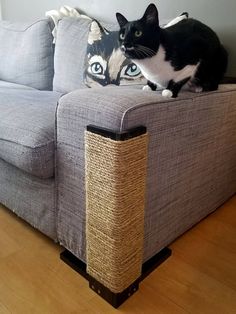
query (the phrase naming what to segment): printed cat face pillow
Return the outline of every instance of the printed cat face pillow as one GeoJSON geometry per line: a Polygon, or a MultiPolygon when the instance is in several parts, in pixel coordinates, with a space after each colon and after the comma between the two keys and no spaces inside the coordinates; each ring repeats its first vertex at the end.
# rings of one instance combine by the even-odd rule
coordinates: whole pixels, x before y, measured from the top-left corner
{"type": "Polygon", "coordinates": [[[100,23],[95,20],[93,20],[90,26],[85,64],[84,79],[85,84],[89,87],[112,85],[121,85],[140,84],[145,85],[146,81],[137,65],[136,65],[130,60],[125,57],[119,47],[119,31],[109,31],[103,27],[100,23]]]}

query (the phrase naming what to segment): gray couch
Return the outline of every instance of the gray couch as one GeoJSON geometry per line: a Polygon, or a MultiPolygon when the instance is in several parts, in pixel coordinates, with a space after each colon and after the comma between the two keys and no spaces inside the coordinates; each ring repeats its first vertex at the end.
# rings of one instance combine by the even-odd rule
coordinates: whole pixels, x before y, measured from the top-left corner
{"type": "MultiPolygon", "coordinates": [[[[236,192],[236,85],[222,85],[218,91],[198,94],[184,92],[176,99],[165,99],[157,92],[143,92],[140,88],[112,87],[89,89],[83,84],[83,67],[90,20],[67,18],[59,23],[56,45],[52,44],[51,26],[49,21],[43,20],[30,24],[0,22],[0,202],[42,232],[60,244],[88,266],[90,275],[113,293],[121,293],[137,279],[142,265],[175,239],[218,207],[236,192]],[[112,183],[108,180],[114,174],[105,168],[104,173],[109,174],[104,182],[96,182],[98,192],[92,193],[91,181],[103,165],[107,165],[111,155],[110,142],[103,154],[105,161],[99,160],[95,168],[90,148],[91,138],[85,138],[85,129],[89,125],[121,132],[140,126],[147,127],[148,147],[146,154],[146,175],[143,179],[145,190],[139,188],[142,184],[135,178],[128,177],[129,169],[138,174],[140,167],[133,168],[134,161],[120,174],[118,170],[126,164],[126,154],[115,145],[115,150],[120,152],[121,159],[117,158],[109,167],[115,166],[115,178],[112,183]],[[114,210],[107,216],[102,211],[114,196],[114,210]],[[137,190],[146,197],[133,206],[137,196],[130,198],[137,190]],[[104,194],[109,184],[116,187],[114,195],[104,194]],[[128,237],[126,225],[134,231],[133,236],[128,237]],[[126,278],[136,264],[138,270],[130,277],[126,278]],[[125,264],[118,261],[125,254],[125,264]],[[141,223],[137,225],[137,212],[141,223]],[[108,202],[101,204],[100,197],[108,202]],[[96,269],[97,265],[103,265],[102,269],[96,269]],[[96,216],[92,216],[96,206],[96,216]],[[127,194],[127,187],[132,187],[127,194]],[[126,250],[121,248],[122,242],[126,250]]],[[[97,150],[108,142],[100,143],[101,133],[98,137],[97,150]]],[[[137,143],[137,154],[145,154],[145,143],[140,153],[137,143]]]]}

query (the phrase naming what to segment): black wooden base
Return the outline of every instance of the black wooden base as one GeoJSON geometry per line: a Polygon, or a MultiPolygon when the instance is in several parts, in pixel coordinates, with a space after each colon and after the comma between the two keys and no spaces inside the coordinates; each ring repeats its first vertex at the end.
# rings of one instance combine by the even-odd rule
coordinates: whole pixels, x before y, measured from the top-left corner
{"type": "Polygon", "coordinates": [[[95,291],[99,295],[114,307],[117,308],[133,294],[137,291],[139,287],[139,283],[145,278],[156,268],[168,258],[171,254],[171,250],[169,248],[165,248],[149,260],[143,264],[142,269],[142,273],[140,277],[126,289],[120,293],[114,293],[107,288],[89,275],[86,271],[86,264],[81,261],[71,253],[67,249],[60,254],[60,258],[67,264],[89,281],[89,287],[95,291]]]}

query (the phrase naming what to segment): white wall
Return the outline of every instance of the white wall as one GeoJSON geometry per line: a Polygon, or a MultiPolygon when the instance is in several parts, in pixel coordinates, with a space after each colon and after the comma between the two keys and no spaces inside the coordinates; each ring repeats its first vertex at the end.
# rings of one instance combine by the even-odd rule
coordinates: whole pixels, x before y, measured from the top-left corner
{"type": "Polygon", "coordinates": [[[1,4],[1,0],[0,1],[0,21],[2,18],[2,11],[1,4]]]}
{"type": "MultiPolygon", "coordinates": [[[[45,11],[53,9],[57,9],[64,4],[79,8],[91,16],[107,21],[115,21],[115,13],[118,11],[126,15],[128,19],[136,19],[141,17],[146,7],[152,0],[67,0],[66,2],[62,0],[2,0],[2,14],[4,19],[21,21],[36,19],[45,16],[45,11]]],[[[218,34],[228,50],[230,54],[230,65],[228,74],[236,76],[236,0],[154,0],[153,2],[159,7],[160,20],[165,20],[173,17],[184,11],[188,11],[190,15],[198,19],[212,27],[218,34]]]]}

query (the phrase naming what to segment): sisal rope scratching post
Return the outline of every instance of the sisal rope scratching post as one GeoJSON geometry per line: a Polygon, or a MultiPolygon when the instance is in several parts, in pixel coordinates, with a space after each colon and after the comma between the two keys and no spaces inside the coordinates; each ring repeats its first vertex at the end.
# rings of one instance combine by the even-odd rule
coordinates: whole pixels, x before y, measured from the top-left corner
{"type": "Polygon", "coordinates": [[[101,135],[86,131],[85,136],[86,180],[86,230],[87,252],[87,273],[113,292],[118,293],[122,292],[140,277],[142,264],[143,252],[144,222],[145,189],[146,181],[147,147],[148,137],[147,133],[122,141],[110,139],[101,135]]]}

